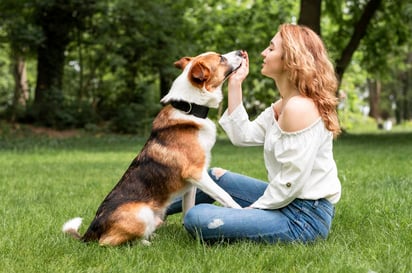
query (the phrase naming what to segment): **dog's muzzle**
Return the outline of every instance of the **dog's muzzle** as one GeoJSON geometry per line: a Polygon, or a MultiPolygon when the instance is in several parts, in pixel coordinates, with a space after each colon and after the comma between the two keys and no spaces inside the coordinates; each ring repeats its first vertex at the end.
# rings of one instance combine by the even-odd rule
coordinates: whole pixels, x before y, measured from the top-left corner
{"type": "Polygon", "coordinates": [[[225,78],[229,77],[230,75],[240,68],[242,64],[242,60],[244,59],[243,50],[236,50],[223,55],[228,61],[230,65],[229,69],[227,70],[225,74],[225,78]]]}

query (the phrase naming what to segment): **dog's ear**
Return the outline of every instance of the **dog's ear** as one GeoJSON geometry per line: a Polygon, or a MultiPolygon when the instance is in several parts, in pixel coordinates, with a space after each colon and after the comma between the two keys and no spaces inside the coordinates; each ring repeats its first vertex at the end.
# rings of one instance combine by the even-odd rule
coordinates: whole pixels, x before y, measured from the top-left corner
{"type": "Polygon", "coordinates": [[[174,61],[174,65],[175,67],[180,69],[183,70],[186,66],[192,59],[192,57],[182,57],[181,59],[175,62],[174,61]]]}
{"type": "Polygon", "coordinates": [[[210,69],[202,63],[200,62],[198,62],[193,64],[189,74],[193,82],[200,84],[208,80],[210,76],[210,69]]]}

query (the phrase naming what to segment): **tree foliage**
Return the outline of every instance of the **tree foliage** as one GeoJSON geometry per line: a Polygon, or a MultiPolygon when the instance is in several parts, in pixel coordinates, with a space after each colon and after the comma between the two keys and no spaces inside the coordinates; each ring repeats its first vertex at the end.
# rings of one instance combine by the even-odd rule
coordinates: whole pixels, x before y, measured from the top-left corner
{"type": "MultiPolygon", "coordinates": [[[[393,115],[400,116],[399,121],[411,118],[410,54],[411,50],[411,4],[406,0],[374,0],[300,1],[286,0],[281,2],[257,0],[240,1],[232,0],[215,1],[209,0],[160,1],[94,0],[1,0],[0,5],[0,50],[0,72],[4,80],[0,80],[0,107],[3,117],[16,117],[22,121],[36,122],[55,127],[92,127],[96,124],[108,124],[111,129],[124,132],[145,132],[151,119],[160,106],[158,101],[167,91],[173,79],[179,72],[172,65],[175,60],[186,55],[195,55],[205,51],[225,52],[237,49],[248,50],[250,58],[250,75],[245,82],[245,102],[251,114],[258,113],[278,96],[274,83],[260,75],[261,53],[277,30],[278,25],[284,22],[297,22],[308,25],[321,35],[336,65],[337,74],[343,79],[341,87],[347,99],[351,98],[350,112],[360,111],[351,103],[362,104],[362,98],[368,79],[383,81],[381,108],[392,110],[392,104],[396,105],[393,115]],[[13,78],[6,66],[17,67],[22,64],[29,63],[28,79],[30,96],[26,104],[20,104],[21,111],[17,112],[18,97],[25,92],[17,88],[22,77],[15,73],[13,78]]],[[[347,108],[339,110],[347,115],[347,108]]]]}

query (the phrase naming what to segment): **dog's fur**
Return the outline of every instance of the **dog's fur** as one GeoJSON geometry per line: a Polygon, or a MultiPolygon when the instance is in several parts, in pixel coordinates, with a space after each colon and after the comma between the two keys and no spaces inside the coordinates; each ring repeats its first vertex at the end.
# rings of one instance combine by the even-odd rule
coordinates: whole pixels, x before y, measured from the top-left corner
{"type": "Polygon", "coordinates": [[[194,205],[194,195],[196,186],[226,207],[241,208],[233,199],[210,178],[207,172],[210,159],[210,153],[215,141],[216,129],[214,124],[211,120],[188,114],[173,107],[170,103],[178,101],[184,101],[190,104],[190,109],[197,105],[217,108],[222,99],[222,84],[242,63],[242,51],[234,51],[223,55],[212,52],[204,53],[196,57],[185,57],[176,62],[175,66],[183,70],[179,77],[175,80],[169,92],[161,101],[166,106],[162,109],[154,120],[151,134],[145,145],[126,171],[118,183],[104,200],[98,209],[94,219],[83,236],[79,234],[78,230],[81,224],[81,218],[75,218],[67,222],[63,227],[63,231],[84,242],[97,241],[102,245],[117,245],[137,239],[141,239],[144,243],[154,231],[162,222],[167,207],[174,198],[183,194],[183,214],[194,205]]]}

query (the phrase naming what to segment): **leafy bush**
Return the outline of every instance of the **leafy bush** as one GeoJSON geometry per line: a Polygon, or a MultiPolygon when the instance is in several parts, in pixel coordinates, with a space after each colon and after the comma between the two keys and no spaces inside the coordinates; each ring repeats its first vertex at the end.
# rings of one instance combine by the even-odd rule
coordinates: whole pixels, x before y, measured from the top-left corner
{"type": "Polygon", "coordinates": [[[116,132],[125,133],[130,133],[143,135],[149,132],[154,115],[156,114],[160,107],[155,105],[156,104],[145,105],[134,103],[128,104],[123,104],[119,106],[115,115],[111,121],[110,129],[116,132]]]}

